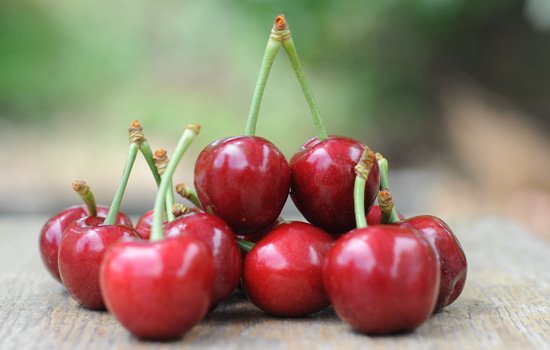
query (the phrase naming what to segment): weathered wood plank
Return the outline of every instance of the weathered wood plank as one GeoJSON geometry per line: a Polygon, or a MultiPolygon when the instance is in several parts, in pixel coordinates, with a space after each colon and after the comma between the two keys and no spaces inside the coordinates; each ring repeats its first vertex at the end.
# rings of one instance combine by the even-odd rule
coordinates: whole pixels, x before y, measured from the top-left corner
{"type": "Polygon", "coordinates": [[[57,282],[50,277],[40,261],[38,250],[38,234],[45,218],[23,217],[19,218],[3,217],[0,221],[0,231],[3,243],[0,247],[2,268],[0,274],[0,349],[162,349],[166,348],[191,349],[337,349],[406,349],[411,348],[436,349],[550,349],[550,243],[532,235],[521,227],[497,218],[487,218],[451,223],[465,250],[469,261],[469,273],[466,287],[462,295],[453,305],[434,315],[423,325],[412,333],[389,336],[371,337],[356,332],[340,321],[331,308],[313,316],[300,318],[281,318],[267,315],[249,303],[241,292],[237,292],[181,339],[175,342],[151,342],[139,340],[131,335],[108,313],[87,310],[77,305],[57,282]]]}

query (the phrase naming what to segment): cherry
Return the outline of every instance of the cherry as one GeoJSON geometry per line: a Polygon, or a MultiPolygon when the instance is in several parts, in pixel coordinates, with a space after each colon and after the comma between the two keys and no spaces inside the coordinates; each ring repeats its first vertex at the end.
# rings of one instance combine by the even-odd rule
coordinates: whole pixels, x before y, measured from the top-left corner
{"type": "Polygon", "coordinates": [[[252,101],[244,135],[219,139],[211,143],[200,153],[195,164],[194,183],[200,203],[205,211],[219,216],[238,234],[247,234],[269,227],[279,216],[287,199],[290,185],[290,172],[288,162],[280,150],[268,140],[255,136],[255,131],[261,100],[270,70],[285,33],[284,18],[279,16],[275,22],[267,44],[252,101]]]}
{"type": "MultiPolygon", "coordinates": [[[[329,138],[320,141],[316,138],[309,141],[292,157],[290,162],[291,176],[291,190],[290,195],[297,208],[308,221],[332,234],[340,234],[355,228],[353,193],[355,176],[354,167],[358,163],[365,146],[361,142],[345,137],[330,136],[329,138]]],[[[374,201],[378,192],[379,182],[378,164],[374,162],[372,171],[370,172],[365,191],[365,207],[370,208],[374,201]]]]}
{"type": "Polygon", "coordinates": [[[220,216],[236,233],[246,234],[268,227],[277,219],[282,210],[288,196],[290,177],[288,162],[282,153],[269,141],[260,137],[250,136],[241,136],[218,140],[210,144],[199,154],[195,167],[195,187],[200,201],[205,211],[220,216]]]}
{"type": "Polygon", "coordinates": [[[433,249],[424,237],[414,230],[387,225],[376,225],[370,227],[353,230],[340,238],[328,252],[323,270],[323,278],[325,289],[338,316],[357,330],[370,334],[382,334],[413,330],[427,320],[434,308],[437,299],[439,276],[437,259],[433,249]]]}
{"type": "MultiPolygon", "coordinates": [[[[46,222],[41,231],[39,237],[39,247],[43,263],[55,280],[61,282],[61,278],[59,274],[58,263],[58,259],[59,245],[64,231],[72,222],[89,215],[90,210],[88,206],[92,206],[92,212],[95,216],[106,217],[109,207],[100,205],[96,207],[92,192],[84,182],[77,181],[73,183],[73,189],[79,193],[79,191],[84,191],[84,196],[88,195],[93,197],[88,200],[94,202],[83,205],[70,207],[62,211],[51,218],[46,222]]],[[[128,216],[120,211],[117,216],[117,223],[125,225],[132,226],[132,222],[128,216]]],[[[83,198],[85,201],[89,199],[83,198]]]]}
{"type": "Polygon", "coordinates": [[[204,241],[207,247],[212,253],[214,260],[216,270],[216,274],[213,294],[210,308],[214,309],[218,303],[227,298],[236,288],[240,282],[242,262],[241,257],[234,233],[228,225],[220,218],[212,214],[204,213],[194,213],[181,216],[166,225],[164,229],[166,237],[170,237],[184,234],[199,238],[204,241]]]}
{"type": "Polygon", "coordinates": [[[68,226],[63,235],[59,248],[58,266],[61,279],[71,297],[86,308],[102,311],[105,307],[99,288],[99,271],[100,265],[107,248],[124,236],[130,236],[139,239],[139,235],[132,227],[124,225],[102,225],[105,219],[98,217],[88,216],[75,221],[68,226]]]}
{"type": "Polygon", "coordinates": [[[180,337],[203,318],[211,304],[215,279],[214,257],[202,239],[186,234],[180,234],[174,237],[165,238],[162,226],[162,213],[171,178],[181,157],[199,131],[200,125],[194,124],[186,127],[174,152],[174,159],[169,163],[160,183],[153,211],[153,223],[149,242],[121,241],[110,249],[101,266],[100,275],[100,286],[107,308],[130,332],[139,337],[151,339],[171,339],[180,337]]]}
{"type": "Polygon", "coordinates": [[[467,261],[463,250],[458,240],[447,224],[437,217],[426,215],[414,217],[395,223],[398,227],[412,228],[418,230],[430,243],[434,247],[440,267],[440,279],[438,299],[434,311],[438,311],[454,302],[462,292],[466,281],[467,273],[467,261]]]}
{"type": "MultiPolygon", "coordinates": [[[[303,72],[290,31],[285,21],[287,31],[281,44],[286,52],[310,108],[317,131],[317,137],[309,140],[294,154],[290,161],[291,181],[291,190],[290,195],[297,208],[308,221],[331,234],[341,234],[355,228],[355,223],[353,201],[353,190],[355,175],[353,169],[358,162],[365,146],[364,144],[351,138],[328,135],[321,117],[318,106],[303,72]]],[[[365,195],[365,205],[369,208],[375,200],[379,185],[379,176],[377,163],[370,173],[365,195]]]]}
{"type": "Polygon", "coordinates": [[[397,211],[394,207],[394,201],[388,189],[388,167],[387,160],[378,154],[377,157],[381,171],[381,188],[386,187],[380,191],[378,201],[379,201],[382,218],[381,222],[392,223],[401,227],[412,228],[418,230],[428,241],[434,249],[439,263],[440,278],[439,291],[437,302],[434,311],[438,311],[454,302],[462,292],[466,281],[467,273],[467,260],[464,252],[457,238],[447,224],[437,217],[426,215],[410,218],[405,220],[397,215],[397,211]]]}
{"type": "Polygon", "coordinates": [[[280,223],[265,237],[250,250],[244,259],[242,282],[244,290],[249,299],[259,308],[271,314],[282,316],[301,316],[321,311],[330,304],[323,286],[321,271],[325,256],[332,245],[333,239],[324,231],[310,224],[296,221],[280,223]]]}
{"type": "Polygon", "coordinates": [[[214,261],[210,252],[202,240],[190,235],[180,235],[153,242],[124,240],[113,246],[107,253],[101,266],[100,275],[101,290],[107,308],[125,328],[138,337],[150,339],[172,339],[180,337],[202,319],[210,306],[213,291],[215,275],[214,261]]]}
{"type": "Polygon", "coordinates": [[[141,238],[135,229],[129,226],[116,224],[116,220],[125,189],[139,149],[138,141],[142,139],[141,128],[134,127],[136,120],[129,130],[130,145],[122,176],[108,212],[105,218],[91,216],[80,219],[67,227],[63,234],[59,247],[58,264],[61,279],[70,295],[83,306],[92,309],[105,309],[99,287],[99,269],[101,261],[108,247],[124,236],[141,238]]]}

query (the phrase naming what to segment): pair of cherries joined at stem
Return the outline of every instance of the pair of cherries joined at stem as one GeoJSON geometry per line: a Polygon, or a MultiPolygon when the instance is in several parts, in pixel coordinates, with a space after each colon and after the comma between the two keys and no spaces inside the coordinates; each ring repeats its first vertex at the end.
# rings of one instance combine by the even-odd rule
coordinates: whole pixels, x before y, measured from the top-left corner
{"type": "MultiPolygon", "coordinates": [[[[195,166],[195,187],[201,204],[205,211],[220,216],[238,235],[247,235],[272,226],[279,216],[289,194],[299,210],[309,222],[332,234],[342,234],[354,227],[353,195],[354,172],[353,167],[358,162],[365,144],[347,137],[328,136],[320,116],[319,110],[302,70],[287,23],[283,15],[279,15],[276,19],[267,45],[255,90],[244,136],[224,138],[214,141],[199,154],[195,166]],[[290,164],[281,152],[270,142],[254,135],[260,104],[270,70],[280,46],[285,49],[301,86],[312,113],[317,130],[317,137],[305,143],[291,159],[290,164]]],[[[379,172],[376,164],[369,177],[365,195],[365,205],[370,208],[376,197],[379,185],[379,172]]]]}
{"type": "Polygon", "coordinates": [[[241,258],[233,232],[221,218],[207,213],[195,213],[179,217],[163,225],[163,207],[172,176],[179,161],[191,141],[198,132],[198,125],[191,125],[186,128],[174,152],[174,157],[169,163],[161,180],[153,211],[153,220],[149,241],[126,239],[113,246],[105,255],[100,271],[100,287],[107,308],[125,328],[138,337],[150,339],[174,339],[180,337],[195,325],[212,309],[235,289],[239,281],[242,264],[241,258]]]}
{"type": "MultiPolygon", "coordinates": [[[[380,167],[382,171],[382,190],[379,195],[382,223],[368,226],[362,206],[363,200],[359,198],[365,181],[364,166],[358,165],[356,184],[356,208],[357,228],[338,239],[327,255],[323,269],[323,279],[326,292],[337,314],[355,329],[370,334],[385,334],[413,330],[425,322],[432,313],[452,303],[461,292],[465,282],[467,265],[465,256],[459,243],[448,227],[435,217],[426,216],[400,220],[393,206],[393,200],[387,189],[387,163],[383,160],[380,167]],[[393,219],[395,223],[387,224],[393,219]]],[[[368,158],[372,164],[376,161],[373,153],[368,158]]]]}

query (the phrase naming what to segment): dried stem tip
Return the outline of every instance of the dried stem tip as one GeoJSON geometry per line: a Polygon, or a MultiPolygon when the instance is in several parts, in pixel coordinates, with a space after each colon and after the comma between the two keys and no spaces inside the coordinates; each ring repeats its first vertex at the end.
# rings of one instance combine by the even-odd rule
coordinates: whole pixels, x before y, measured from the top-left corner
{"type": "Polygon", "coordinates": [[[188,198],[189,194],[188,187],[183,183],[178,183],[175,187],[175,191],[184,198],[188,198]]]}
{"type": "Polygon", "coordinates": [[[378,201],[381,211],[387,213],[391,213],[393,209],[394,205],[394,201],[393,197],[390,192],[386,189],[384,189],[379,192],[378,197],[378,201]]]}
{"type": "Polygon", "coordinates": [[[276,17],[273,27],[271,31],[270,38],[277,41],[281,41],[281,42],[291,37],[291,33],[287,22],[284,15],[282,14],[281,14],[276,17]]]}
{"type": "Polygon", "coordinates": [[[191,208],[179,203],[174,203],[172,211],[173,215],[177,217],[185,215],[192,213],[192,212],[191,208]]]}
{"type": "Polygon", "coordinates": [[[376,159],[374,152],[366,145],[364,150],[358,163],[355,167],[355,171],[356,175],[360,176],[366,180],[367,180],[370,172],[376,159]]]}
{"type": "Polygon", "coordinates": [[[162,149],[160,149],[155,151],[153,158],[155,163],[155,165],[158,171],[159,175],[163,175],[169,162],[169,161],[166,150],[162,149]]]}
{"type": "Polygon", "coordinates": [[[85,183],[87,182],[83,181],[74,181],[72,184],[72,186],[73,190],[77,192],[79,195],[84,196],[90,191],[90,186],[85,183]]]}
{"type": "Polygon", "coordinates": [[[376,156],[376,160],[379,161],[384,159],[384,158],[381,154],[377,152],[375,155],[376,156]]]}
{"type": "Polygon", "coordinates": [[[146,140],[143,133],[143,129],[137,120],[135,120],[131,123],[131,127],[128,130],[130,143],[135,143],[140,144],[144,141],[146,141],[146,140]]]}
{"type": "Polygon", "coordinates": [[[188,124],[190,125],[186,125],[184,129],[187,129],[192,131],[196,134],[194,135],[198,135],[201,128],[202,127],[198,124],[188,124]]]}

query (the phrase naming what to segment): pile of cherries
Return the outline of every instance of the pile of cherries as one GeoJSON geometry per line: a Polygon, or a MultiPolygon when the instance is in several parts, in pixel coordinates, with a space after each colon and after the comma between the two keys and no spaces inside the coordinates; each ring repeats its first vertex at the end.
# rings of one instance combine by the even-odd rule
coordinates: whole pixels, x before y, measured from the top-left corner
{"type": "Polygon", "coordinates": [[[302,70],[287,23],[282,14],[276,18],[265,52],[244,135],[219,139],[206,147],[197,157],[194,172],[194,187],[177,184],[175,191],[188,200],[188,205],[175,204],[172,177],[181,157],[200,130],[198,123],[186,126],[170,160],[164,150],[152,151],[138,122],[131,123],[128,156],[120,184],[110,207],[98,206],[86,182],[74,182],[73,187],[86,204],[66,209],[47,221],[40,234],[40,250],[45,266],[79,304],[89,309],[110,311],[132,334],[145,339],[175,339],[182,336],[240,287],[254,305],[270,314],[286,317],[314,314],[332,305],[337,315],[355,329],[368,334],[385,334],[414,330],[433,314],[450,304],[462,293],[467,273],[466,257],[456,237],[444,222],[434,216],[421,216],[405,219],[396,211],[388,184],[388,161],[361,142],[347,137],[327,135],[318,108],[302,70]],[[285,49],[311,110],[318,136],[306,142],[288,161],[278,148],[268,140],[254,135],[262,94],[274,59],[281,46],[285,49]],[[159,187],[154,207],[140,218],[136,226],[119,209],[131,170],[138,153],[142,153],[159,187]],[[289,195],[307,222],[285,220],[280,215],[289,195]]]}

